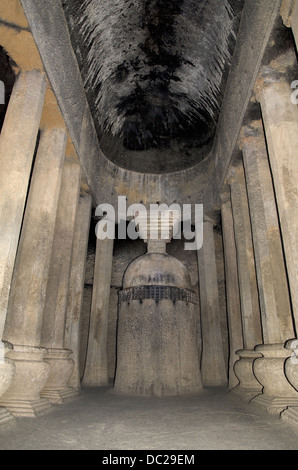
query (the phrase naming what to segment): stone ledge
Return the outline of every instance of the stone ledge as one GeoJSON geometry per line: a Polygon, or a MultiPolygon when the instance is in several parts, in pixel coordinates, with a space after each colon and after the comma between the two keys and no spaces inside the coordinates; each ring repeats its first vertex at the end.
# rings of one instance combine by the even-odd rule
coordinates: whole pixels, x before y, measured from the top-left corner
{"type": "Polygon", "coordinates": [[[298,431],[298,407],[288,407],[281,415],[281,420],[287,423],[288,424],[295,426],[297,429],[298,431]]]}
{"type": "Polygon", "coordinates": [[[271,397],[263,395],[259,395],[259,396],[253,399],[250,403],[255,406],[260,407],[267,410],[268,413],[274,415],[278,415],[282,413],[287,407],[298,407],[298,398],[284,397],[271,397]]]}
{"type": "Polygon", "coordinates": [[[48,413],[51,409],[52,405],[49,401],[45,399],[35,400],[8,399],[2,399],[0,405],[4,406],[16,417],[36,417],[48,413]]]}
{"type": "Polygon", "coordinates": [[[60,390],[50,390],[50,389],[41,391],[41,395],[42,397],[47,399],[50,403],[55,404],[62,404],[68,401],[78,397],[80,395],[80,391],[70,388],[66,389],[60,390]]]}
{"type": "Polygon", "coordinates": [[[0,408],[0,428],[5,425],[11,424],[15,422],[15,419],[13,415],[4,408],[0,408]]]}

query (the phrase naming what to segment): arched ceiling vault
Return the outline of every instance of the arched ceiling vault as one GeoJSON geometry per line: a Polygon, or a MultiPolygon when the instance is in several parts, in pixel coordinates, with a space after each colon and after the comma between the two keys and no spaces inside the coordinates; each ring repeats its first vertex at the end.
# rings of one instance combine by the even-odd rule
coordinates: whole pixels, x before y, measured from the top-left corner
{"type": "Polygon", "coordinates": [[[206,159],[211,151],[238,29],[243,0],[62,0],[74,50],[77,58],[102,151],[110,161],[122,168],[139,172],[160,174],[174,172],[189,168],[206,159]]]}

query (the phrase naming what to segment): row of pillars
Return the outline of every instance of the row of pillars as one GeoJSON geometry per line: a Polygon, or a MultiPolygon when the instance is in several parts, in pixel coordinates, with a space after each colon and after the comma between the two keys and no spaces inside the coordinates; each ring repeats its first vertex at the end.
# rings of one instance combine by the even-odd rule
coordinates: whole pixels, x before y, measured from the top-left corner
{"type": "MultiPolygon", "coordinates": [[[[298,108],[291,101],[291,85],[283,81],[272,82],[262,89],[258,97],[262,115],[261,119],[243,127],[239,141],[242,159],[231,168],[227,182],[229,189],[222,197],[221,211],[225,260],[226,283],[230,353],[229,382],[230,389],[246,400],[264,408],[271,413],[282,414],[283,418],[298,422],[298,343],[297,339],[298,323],[298,213],[297,209],[298,201],[297,183],[298,179],[298,108]]],[[[217,351],[217,356],[221,357],[221,351],[217,351]]]]}
{"type": "MultiPolygon", "coordinates": [[[[273,73],[260,88],[256,88],[256,96],[261,112],[260,120],[243,126],[239,141],[240,158],[230,169],[221,203],[229,341],[229,357],[228,374],[224,367],[222,338],[220,331],[220,320],[214,242],[213,221],[206,218],[204,222],[204,245],[198,256],[200,283],[202,333],[203,340],[202,377],[205,385],[225,385],[228,379],[229,389],[243,399],[265,409],[271,414],[280,414],[283,419],[297,426],[298,422],[298,244],[298,161],[297,157],[298,141],[298,109],[292,98],[293,90],[290,83],[281,78],[276,79],[273,73]]],[[[283,22],[291,28],[297,45],[298,41],[298,1],[284,0],[282,10],[283,22]]]]}
{"type": "Polygon", "coordinates": [[[48,410],[53,403],[59,403],[78,394],[80,388],[79,355],[80,318],[84,285],[85,267],[91,216],[91,197],[80,190],[82,177],[80,164],[77,159],[66,155],[67,133],[65,128],[39,129],[47,85],[45,74],[35,70],[22,73],[17,78],[9,104],[0,138],[0,185],[1,189],[0,212],[0,423],[16,416],[35,416],[48,410]]]}

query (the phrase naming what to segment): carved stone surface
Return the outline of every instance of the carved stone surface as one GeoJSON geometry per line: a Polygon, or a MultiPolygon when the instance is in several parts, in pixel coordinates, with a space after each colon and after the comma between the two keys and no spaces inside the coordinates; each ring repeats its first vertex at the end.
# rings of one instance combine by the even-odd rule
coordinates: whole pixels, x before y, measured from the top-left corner
{"type": "Polygon", "coordinates": [[[48,412],[52,406],[49,401],[40,397],[40,392],[47,380],[50,372],[50,366],[43,359],[46,352],[44,349],[24,346],[18,346],[14,345],[14,350],[7,352],[7,357],[13,361],[15,365],[15,372],[9,388],[0,399],[0,406],[4,406],[8,410],[15,416],[20,417],[33,417],[48,412]]]}
{"type": "Polygon", "coordinates": [[[44,359],[46,363],[48,363],[50,367],[50,373],[47,381],[41,393],[41,397],[46,398],[52,403],[60,404],[78,395],[80,391],[67,386],[74,367],[74,362],[70,357],[73,351],[64,349],[49,349],[44,359]]]}
{"type": "Polygon", "coordinates": [[[164,299],[171,300],[174,304],[178,301],[189,302],[195,304],[197,303],[197,299],[196,294],[192,291],[186,289],[182,289],[174,287],[164,286],[140,286],[122,290],[119,294],[119,302],[129,302],[133,300],[139,300],[141,303],[145,300],[152,299],[158,302],[164,299]]]}

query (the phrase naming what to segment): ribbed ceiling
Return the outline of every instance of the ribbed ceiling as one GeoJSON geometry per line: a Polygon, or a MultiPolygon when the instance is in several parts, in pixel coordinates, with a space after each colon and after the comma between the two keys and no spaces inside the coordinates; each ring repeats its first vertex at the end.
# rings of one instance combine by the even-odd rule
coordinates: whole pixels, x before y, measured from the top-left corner
{"type": "Polygon", "coordinates": [[[211,151],[221,104],[236,37],[243,0],[63,0],[64,7],[73,45],[78,61],[102,150],[109,159],[121,167],[145,173],[160,173],[178,171],[192,166],[207,158],[211,151]]]}

